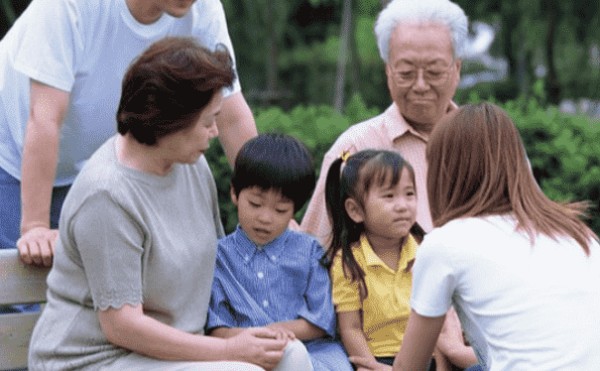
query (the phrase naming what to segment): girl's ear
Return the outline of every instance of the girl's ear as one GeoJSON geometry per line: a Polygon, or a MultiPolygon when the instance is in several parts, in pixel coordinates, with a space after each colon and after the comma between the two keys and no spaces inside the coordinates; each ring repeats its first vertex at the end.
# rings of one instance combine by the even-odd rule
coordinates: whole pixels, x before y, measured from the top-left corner
{"type": "Polygon", "coordinates": [[[230,196],[233,204],[237,207],[238,205],[238,199],[236,195],[233,187],[231,185],[230,188],[230,196]]]}
{"type": "Polygon", "coordinates": [[[349,198],[345,200],[344,205],[346,211],[349,217],[356,223],[362,223],[364,220],[364,212],[362,208],[358,202],[352,198],[349,198]]]}

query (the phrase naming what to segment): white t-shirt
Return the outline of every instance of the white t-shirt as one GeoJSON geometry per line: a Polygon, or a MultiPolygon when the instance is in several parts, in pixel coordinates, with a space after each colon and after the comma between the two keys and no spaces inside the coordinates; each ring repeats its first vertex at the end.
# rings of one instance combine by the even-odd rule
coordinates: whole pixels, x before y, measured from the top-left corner
{"type": "MultiPolygon", "coordinates": [[[[62,127],[59,157],[55,186],[71,184],[85,162],[98,147],[116,132],[116,112],[120,96],[122,79],[131,62],[152,43],[166,36],[195,36],[206,48],[213,49],[217,43],[224,44],[233,55],[233,49],[228,33],[223,7],[219,0],[208,0],[196,1],[189,12],[182,18],[175,18],[165,14],[152,25],[143,25],[136,21],[128,10],[125,0],[33,0],[0,43],[0,167],[16,178],[20,180],[24,135],[29,112],[29,78],[70,93],[70,101],[62,127]]],[[[232,90],[224,94],[228,95],[241,89],[237,80],[232,90]]]]}
{"type": "Polygon", "coordinates": [[[562,238],[557,241],[540,234],[532,246],[527,235],[515,231],[516,221],[511,215],[454,220],[428,234],[418,250],[414,270],[411,306],[419,315],[430,317],[442,316],[454,304],[466,335],[485,369],[496,370],[600,370],[600,247],[597,241],[591,241],[591,256],[586,256],[582,248],[571,238],[562,238]]]}

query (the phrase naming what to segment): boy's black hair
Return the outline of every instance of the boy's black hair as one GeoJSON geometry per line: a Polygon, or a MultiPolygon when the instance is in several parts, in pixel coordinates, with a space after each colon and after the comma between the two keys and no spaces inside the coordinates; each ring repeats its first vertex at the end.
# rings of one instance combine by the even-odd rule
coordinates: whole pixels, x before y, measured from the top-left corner
{"type": "Polygon", "coordinates": [[[294,137],[285,134],[265,133],[251,139],[244,144],[238,153],[235,162],[231,183],[234,194],[238,196],[243,189],[256,186],[265,190],[273,189],[281,192],[283,196],[291,200],[294,204],[294,211],[298,211],[306,202],[314,190],[316,178],[314,164],[311,154],[303,143],[294,137]]]}

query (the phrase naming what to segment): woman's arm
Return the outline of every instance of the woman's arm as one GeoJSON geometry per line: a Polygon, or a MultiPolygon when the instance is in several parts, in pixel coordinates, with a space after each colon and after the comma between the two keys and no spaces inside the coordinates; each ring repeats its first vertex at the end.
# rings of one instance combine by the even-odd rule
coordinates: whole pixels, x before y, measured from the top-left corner
{"type": "Polygon", "coordinates": [[[22,201],[21,236],[17,243],[21,258],[26,264],[33,264],[51,266],[56,239],[58,235],[57,230],[50,229],[50,209],[52,192],[58,159],[60,131],[69,100],[70,95],[66,92],[35,81],[31,79],[30,96],[30,110],[24,143],[22,166],[21,193],[22,201]]]}
{"type": "Polygon", "coordinates": [[[131,306],[127,304],[118,309],[111,308],[99,311],[98,316],[102,330],[109,341],[116,345],[153,358],[168,360],[191,361],[206,361],[229,360],[249,362],[269,369],[275,367],[282,357],[286,341],[275,339],[274,331],[264,328],[254,328],[245,330],[232,337],[225,339],[187,333],[162,323],[144,314],[142,305],[131,306]]]}
{"type": "Polygon", "coordinates": [[[465,345],[460,321],[456,312],[452,306],[447,314],[435,348],[452,364],[463,369],[479,363],[472,348],[472,347],[465,345]]]}
{"type": "MultiPolygon", "coordinates": [[[[326,336],[326,332],[303,319],[294,320],[274,323],[264,327],[271,329],[279,334],[287,334],[287,338],[303,340],[310,340],[326,336]]],[[[231,328],[227,327],[218,327],[210,331],[210,335],[222,338],[228,338],[237,335],[245,330],[244,328],[234,327],[231,328]]]]}
{"type": "Polygon", "coordinates": [[[415,371],[426,370],[429,364],[437,340],[444,323],[445,315],[440,317],[425,317],[418,314],[413,310],[410,315],[400,351],[394,360],[393,371],[415,371]]]}
{"type": "Polygon", "coordinates": [[[211,330],[210,329],[209,335],[212,336],[225,339],[235,336],[239,334],[245,330],[244,328],[236,327],[218,327],[211,330]]]}

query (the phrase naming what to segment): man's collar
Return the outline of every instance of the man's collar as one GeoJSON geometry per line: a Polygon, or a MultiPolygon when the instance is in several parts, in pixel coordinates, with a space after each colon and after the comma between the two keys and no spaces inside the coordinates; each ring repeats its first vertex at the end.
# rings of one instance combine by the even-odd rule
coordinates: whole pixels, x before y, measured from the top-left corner
{"type": "MultiPolygon", "coordinates": [[[[396,103],[392,103],[386,110],[384,113],[384,125],[393,140],[395,140],[408,132],[426,141],[428,138],[413,128],[401,114],[399,108],[396,103]]],[[[457,109],[459,107],[451,100],[446,111],[447,113],[457,109]]]]}

